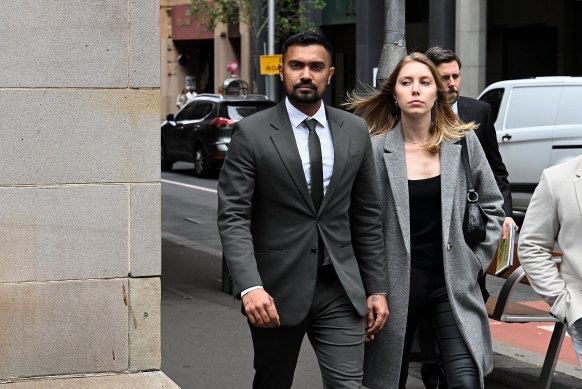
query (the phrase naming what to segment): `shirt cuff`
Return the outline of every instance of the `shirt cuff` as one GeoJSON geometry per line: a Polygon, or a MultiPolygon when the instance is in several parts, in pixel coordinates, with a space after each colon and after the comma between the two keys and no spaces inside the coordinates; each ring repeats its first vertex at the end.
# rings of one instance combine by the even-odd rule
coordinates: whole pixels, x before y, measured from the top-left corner
{"type": "Polygon", "coordinates": [[[367,294],[369,295],[367,296],[376,295],[381,295],[385,297],[387,297],[387,293],[385,292],[372,292],[367,294]]]}
{"type": "Polygon", "coordinates": [[[261,288],[261,289],[264,287],[260,286],[253,286],[255,287],[251,287],[244,290],[240,293],[241,297],[241,298],[246,294],[253,290],[261,288]]]}

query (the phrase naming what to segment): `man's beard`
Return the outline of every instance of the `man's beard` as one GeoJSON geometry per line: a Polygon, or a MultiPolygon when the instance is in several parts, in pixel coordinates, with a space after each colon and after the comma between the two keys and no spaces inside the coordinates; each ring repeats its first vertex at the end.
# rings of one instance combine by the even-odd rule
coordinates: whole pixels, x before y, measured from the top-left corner
{"type": "Polygon", "coordinates": [[[458,99],[459,95],[458,91],[457,91],[450,89],[447,92],[448,100],[449,98],[449,102],[452,106],[458,99]]]}
{"type": "Polygon", "coordinates": [[[288,98],[292,101],[299,104],[312,104],[316,103],[322,99],[325,88],[320,95],[318,92],[317,86],[311,83],[306,83],[300,84],[293,85],[291,92],[285,87],[285,93],[288,98]],[[300,88],[309,88],[313,91],[310,93],[303,93],[296,91],[300,88]]]}

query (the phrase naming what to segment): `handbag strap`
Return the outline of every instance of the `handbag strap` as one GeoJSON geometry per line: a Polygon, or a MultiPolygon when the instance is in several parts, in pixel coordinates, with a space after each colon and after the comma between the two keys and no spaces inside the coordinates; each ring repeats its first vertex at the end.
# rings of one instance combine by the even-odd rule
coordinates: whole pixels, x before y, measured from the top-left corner
{"type": "Polygon", "coordinates": [[[472,172],[469,159],[468,152],[467,141],[465,136],[460,139],[460,143],[462,147],[461,152],[462,158],[464,165],[467,184],[468,190],[467,198],[469,202],[478,202],[478,195],[473,186],[472,172]]]}

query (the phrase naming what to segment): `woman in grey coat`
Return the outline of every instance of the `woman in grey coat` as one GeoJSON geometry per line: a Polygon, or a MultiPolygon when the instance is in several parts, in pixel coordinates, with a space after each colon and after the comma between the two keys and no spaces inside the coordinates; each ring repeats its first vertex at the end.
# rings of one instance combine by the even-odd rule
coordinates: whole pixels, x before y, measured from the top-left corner
{"type": "Polygon", "coordinates": [[[495,252],[504,217],[503,200],[478,140],[472,129],[475,123],[463,124],[452,111],[436,67],[422,54],[414,53],[404,58],[379,90],[368,96],[353,95],[348,105],[367,120],[371,130],[378,189],[383,209],[385,243],[388,272],[388,299],[390,314],[387,324],[366,347],[364,385],[372,389],[405,388],[408,371],[408,356],[418,321],[426,315],[432,323],[444,362],[449,388],[482,388],[485,375],[492,371],[492,348],[487,314],[477,281],[478,275],[486,272],[495,252]],[[481,243],[469,244],[465,241],[462,226],[467,194],[467,187],[459,140],[466,137],[474,185],[479,197],[479,202],[488,219],[486,239],[481,243]]]}

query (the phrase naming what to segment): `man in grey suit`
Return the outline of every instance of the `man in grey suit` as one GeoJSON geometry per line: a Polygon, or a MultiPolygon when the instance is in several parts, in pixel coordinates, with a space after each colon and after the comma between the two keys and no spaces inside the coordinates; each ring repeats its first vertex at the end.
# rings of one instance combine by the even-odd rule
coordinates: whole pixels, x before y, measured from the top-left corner
{"type": "Polygon", "coordinates": [[[331,47],[324,37],[315,32],[304,32],[289,38],[282,46],[283,59],[280,75],[287,98],[275,107],[260,112],[237,122],[218,184],[218,224],[225,257],[234,282],[235,294],[242,298],[243,312],[248,318],[254,349],[254,388],[290,388],[302,340],[307,333],[318,359],[325,388],[359,388],[362,382],[364,343],[383,327],[388,315],[382,229],[370,142],[366,124],[361,118],[322,104],[322,98],[334,72],[331,47]]]}

